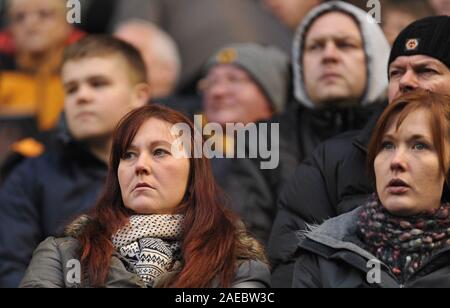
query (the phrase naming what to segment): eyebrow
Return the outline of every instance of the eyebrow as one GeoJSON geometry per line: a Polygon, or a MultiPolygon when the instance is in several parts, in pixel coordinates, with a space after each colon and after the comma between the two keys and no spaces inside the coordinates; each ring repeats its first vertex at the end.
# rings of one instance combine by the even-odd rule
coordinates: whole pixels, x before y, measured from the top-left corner
{"type": "MultiPolygon", "coordinates": [[[[91,76],[86,77],[88,78],[84,78],[80,79],[83,81],[86,80],[90,81],[93,80],[97,80],[102,79],[100,80],[105,80],[109,81],[110,79],[110,77],[105,75],[93,75],[91,76]]],[[[76,84],[81,80],[76,79],[78,80],[70,80],[67,82],[63,83],[64,88],[65,87],[69,85],[76,84]]]]}
{"type": "MultiPolygon", "coordinates": [[[[164,140],[154,140],[156,141],[152,141],[148,146],[153,148],[159,146],[172,146],[172,143],[170,143],[164,140]]],[[[131,144],[129,147],[131,149],[136,149],[139,147],[132,143],[131,144]]]]}
{"type": "MultiPolygon", "coordinates": [[[[420,134],[415,134],[408,138],[408,141],[417,140],[421,140],[419,139],[426,140],[432,139],[431,136],[427,136],[420,134]]],[[[394,140],[398,139],[392,134],[386,134],[382,139],[382,140],[387,139],[394,140]]]]}
{"type": "MultiPolygon", "coordinates": [[[[431,59],[427,60],[424,60],[417,62],[412,63],[411,65],[414,69],[428,67],[426,66],[433,65],[439,67],[437,68],[441,67],[440,63],[434,60],[431,59]]],[[[404,65],[400,64],[392,64],[389,70],[396,69],[400,69],[404,68],[404,65]]]]}
{"type": "Polygon", "coordinates": [[[306,40],[305,41],[305,42],[312,41],[321,41],[329,39],[338,40],[352,40],[359,43],[363,43],[362,42],[361,38],[352,36],[350,35],[328,34],[326,35],[322,35],[315,37],[310,38],[306,40]]]}

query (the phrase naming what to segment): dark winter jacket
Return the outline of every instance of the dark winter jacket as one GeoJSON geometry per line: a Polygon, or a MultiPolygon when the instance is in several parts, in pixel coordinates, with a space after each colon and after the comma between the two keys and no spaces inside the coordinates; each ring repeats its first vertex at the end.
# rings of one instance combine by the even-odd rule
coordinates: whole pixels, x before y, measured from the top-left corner
{"type": "Polygon", "coordinates": [[[366,170],[367,147],[374,127],[382,111],[382,107],[373,117],[363,130],[345,133],[320,145],[307,160],[298,166],[292,176],[286,183],[278,203],[278,211],[273,226],[269,242],[268,254],[273,266],[272,284],[277,287],[290,287],[292,280],[293,260],[297,245],[296,230],[305,230],[307,224],[319,224],[327,219],[350,211],[362,204],[374,190],[372,183],[369,179],[366,170]]]}
{"type": "MultiPolygon", "coordinates": [[[[367,22],[367,13],[345,3],[333,1],[320,6],[310,13],[296,32],[293,47],[293,63],[295,104],[291,104],[289,109],[282,115],[274,119],[271,123],[279,123],[280,127],[279,148],[279,166],[272,170],[262,170],[260,164],[262,159],[251,159],[253,165],[244,159],[238,159],[230,169],[233,173],[229,176],[230,182],[224,185],[225,190],[232,195],[233,205],[240,209],[245,209],[238,212],[244,217],[250,231],[254,232],[262,242],[267,243],[275,216],[277,212],[277,202],[283,185],[301,161],[311,154],[315,147],[326,140],[344,132],[362,129],[366,125],[372,114],[382,109],[386,96],[387,83],[386,66],[389,55],[390,48],[379,26],[367,22]],[[366,57],[367,77],[367,83],[365,91],[358,104],[350,107],[343,102],[331,102],[320,108],[309,97],[306,92],[302,61],[302,53],[305,35],[309,28],[316,18],[325,12],[338,10],[348,13],[358,22],[363,39],[366,57]]],[[[265,141],[271,144],[270,132],[265,141]]],[[[271,145],[276,149],[276,142],[271,145]]]]}
{"type": "Polygon", "coordinates": [[[49,236],[62,234],[64,226],[75,217],[89,209],[94,205],[102,187],[107,173],[107,166],[95,157],[82,145],[71,139],[67,132],[63,131],[59,137],[59,141],[54,147],[49,149],[40,157],[26,160],[16,167],[2,186],[0,193],[0,287],[18,287],[34,251],[41,241],[49,236]]]}
{"type": "MultiPolygon", "coordinates": [[[[22,282],[20,286],[27,288],[61,288],[90,287],[89,279],[84,276],[83,281],[69,280],[65,277],[73,278],[77,275],[70,275],[69,271],[74,270],[73,260],[80,260],[80,244],[75,238],[84,228],[88,220],[86,216],[82,216],[67,228],[64,238],[58,238],[50,237],[40,244],[34,253],[33,258],[22,282]]],[[[270,287],[270,271],[268,265],[264,262],[265,258],[262,251],[256,251],[260,258],[255,260],[241,259],[233,282],[231,288],[265,288],[270,287]]],[[[146,288],[146,285],[137,274],[128,271],[129,266],[128,261],[119,254],[116,251],[111,258],[111,263],[108,277],[105,286],[113,288],[146,288]]],[[[155,283],[155,287],[161,287],[169,285],[173,278],[181,269],[179,266],[176,270],[169,272],[158,278],[155,283]]],[[[261,247],[252,238],[245,238],[245,242],[254,242],[253,247],[261,247]]],[[[211,287],[220,287],[218,281],[215,281],[211,287]]]]}
{"type": "MultiPolygon", "coordinates": [[[[328,139],[345,131],[363,128],[373,114],[378,114],[384,106],[383,104],[373,104],[363,108],[359,107],[322,110],[311,110],[297,106],[268,124],[279,123],[280,134],[279,143],[279,164],[277,168],[264,170],[260,168],[262,159],[243,159],[214,161],[212,166],[220,165],[224,172],[216,172],[218,181],[231,198],[231,204],[234,210],[242,216],[249,230],[261,241],[267,244],[274,219],[277,213],[277,200],[283,186],[306,155],[312,153],[315,147],[319,145],[321,141],[328,139]]],[[[271,145],[271,133],[264,137],[271,145]]]]}
{"type": "Polygon", "coordinates": [[[392,273],[389,267],[381,262],[364,248],[356,234],[358,215],[361,208],[358,208],[351,212],[329,220],[316,229],[310,232],[301,231],[297,232],[297,255],[292,286],[296,288],[367,288],[371,287],[382,288],[450,288],[450,247],[444,248],[437,252],[413,275],[406,281],[399,281],[392,273]]]}

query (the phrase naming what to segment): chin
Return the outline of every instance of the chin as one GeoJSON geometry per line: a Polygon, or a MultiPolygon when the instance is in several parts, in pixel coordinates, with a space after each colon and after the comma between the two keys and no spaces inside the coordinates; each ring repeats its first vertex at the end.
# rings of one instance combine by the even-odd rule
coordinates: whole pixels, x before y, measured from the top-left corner
{"type": "Polygon", "coordinates": [[[155,214],[156,212],[155,210],[148,206],[148,204],[144,205],[140,204],[135,204],[137,205],[131,205],[131,206],[127,208],[131,210],[134,212],[139,215],[148,215],[155,214]]]}
{"type": "Polygon", "coordinates": [[[398,216],[404,217],[413,216],[417,214],[419,214],[420,210],[410,204],[406,202],[398,201],[391,200],[384,203],[382,203],[384,208],[393,215],[398,216]]]}

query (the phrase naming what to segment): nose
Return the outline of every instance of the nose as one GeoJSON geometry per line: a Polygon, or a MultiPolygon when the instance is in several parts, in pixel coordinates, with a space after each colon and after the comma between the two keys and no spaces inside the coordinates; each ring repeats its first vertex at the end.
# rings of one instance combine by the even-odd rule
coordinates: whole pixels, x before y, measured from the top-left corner
{"type": "Polygon", "coordinates": [[[85,85],[81,85],[78,90],[76,94],[76,100],[78,104],[83,104],[91,102],[93,99],[93,92],[91,88],[89,86],[85,85]]]}
{"type": "Polygon", "coordinates": [[[211,84],[205,93],[204,100],[205,107],[213,107],[213,106],[217,107],[218,103],[220,105],[230,93],[230,85],[228,81],[222,80],[221,81],[217,81],[211,84]]]}
{"type": "Polygon", "coordinates": [[[411,70],[407,70],[403,76],[401,78],[399,82],[399,88],[401,93],[405,93],[410,92],[418,88],[420,86],[419,85],[416,74],[411,70]]]}
{"type": "Polygon", "coordinates": [[[140,154],[136,162],[135,167],[135,171],[136,175],[149,175],[151,172],[151,159],[145,153],[141,153],[143,154],[140,154]]]}
{"type": "Polygon", "coordinates": [[[390,170],[394,172],[394,173],[406,171],[406,154],[404,150],[402,149],[397,149],[393,154],[390,164],[390,170]]]}
{"type": "Polygon", "coordinates": [[[23,21],[23,24],[26,26],[35,26],[40,23],[40,21],[39,17],[37,13],[33,12],[34,13],[29,13],[25,14],[23,21]]]}
{"type": "Polygon", "coordinates": [[[214,98],[218,98],[223,96],[226,95],[226,94],[229,89],[229,85],[228,81],[224,80],[217,80],[217,81],[212,82],[207,91],[207,96],[214,98]]]}
{"type": "Polygon", "coordinates": [[[333,63],[338,61],[338,49],[336,45],[333,41],[328,41],[325,46],[323,52],[323,63],[328,63],[332,62],[333,63]]]}

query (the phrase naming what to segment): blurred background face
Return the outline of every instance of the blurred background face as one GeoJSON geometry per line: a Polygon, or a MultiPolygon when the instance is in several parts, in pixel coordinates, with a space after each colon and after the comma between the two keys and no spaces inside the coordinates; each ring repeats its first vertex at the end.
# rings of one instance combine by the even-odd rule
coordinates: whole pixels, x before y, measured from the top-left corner
{"type": "Polygon", "coordinates": [[[438,15],[446,15],[450,16],[450,0],[428,0],[430,4],[434,10],[437,16],[438,15]]]}
{"type": "Polygon", "coordinates": [[[379,198],[384,207],[390,212],[402,216],[408,216],[418,214],[427,210],[439,208],[445,178],[439,166],[439,159],[433,141],[428,111],[421,109],[410,114],[404,121],[397,131],[396,129],[397,115],[390,123],[382,140],[381,150],[374,162],[374,167],[376,178],[376,186],[379,198]]]}
{"type": "Polygon", "coordinates": [[[285,24],[290,28],[295,29],[302,20],[313,7],[321,3],[321,0],[264,0],[264,4],[285,24]]]}
{"type": "Polygon", "coordinates": [[[406,12],[403,12],[399,10],[388,10],[384,15],[383,19],[382,28],[385,35],[387,39],[391,46],[392,46],[395,40],[402,30],[417,19],[416,17],[406,12]]]}
{"type": "Polygon", "coordinates": [[[353,104],[358,102],[361,98],[366,88],[367,82],[367,74],[366,59],[361,34],[357,25],[352,18],[344,14],[332,12],[334,13],[328,13],[318,18],[311,26],[305,38],[303,57],[303,74],[306,92],[312,101],[319,106],[325,105],[330,102],[337,102],[341,101],[353,104]]]}
{"type": "Polygon", "coordinates": [[[419,88],[442,94],[450,94],[450,69],[439,60],[423,55],[416,55],[412,56],[402,56],[395,59],[389,66],[389,85],[388,90],[389,98],[389,102],[391,102],[403,94],[419,88]]]}
{"type": "Polygon", "coordinates": [[[174,214],[182,201],[186,192],[189,178],[189,171],[190,163],[188,158],[175,158],[171,152],[172,143],[176,141],[176,136],[172,135],[170,131],[172,124],[155,118],[151,118],[144,123],[139,129],[130,146],[124,154],[120,162],[118,170],[118,178],[121,189],[122,197],[125,207],[130,209],[139,214],[174,214]]]}
{"type": "Polygon", "coordinates": [[[52,48],[61,46],[67,38],[70,32],[70,27],[66,20],[66,14],[65,1],[57,0],[12,0],[9,11],[10,21],[10,27],[18,52],[37,53],[45,52],[52,48]]]}
{"type": "Polygon", "coordinates": [[[246,71],[235,66],[234,65],[215,65],[210,69],[206,78],[202,81],[202,85],[204,92],[204,108],[208,121],[221,124],[232,123],[241,123],[246,124],[271,118],[273,113],[270,103],[257,84],[252,79],[246,71]]]}
{"type": "Polygon", "coordinates": [[[138,92],[138,86],[133,85],[131,79],[128,67],[123,59],[118,55],[112,55],[97,58],[91,58],[69,61],[63,65],[62,76],[65,94],[65,110],[68,127],[74,138],[78,140],[87,141],[95,140],[98,138],[110,138],[116,125],[122,117],[134,108],[144,105],[146,100],[145,96],[138,92]]]}
{"type": "Polygon", "coordinates": [[[165,97],[171,95],[175,87],[178,80],[179,66],[173,55],[176,51],[172,50],[168,43],[162,38],[157,36],[160,35],[154,30],[138,23],[121,26],[115,33],[115,36],[131,44],[140,51],[146,65],[151,89],[152,96],[156,98],[165,97]]]}

